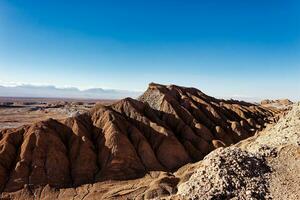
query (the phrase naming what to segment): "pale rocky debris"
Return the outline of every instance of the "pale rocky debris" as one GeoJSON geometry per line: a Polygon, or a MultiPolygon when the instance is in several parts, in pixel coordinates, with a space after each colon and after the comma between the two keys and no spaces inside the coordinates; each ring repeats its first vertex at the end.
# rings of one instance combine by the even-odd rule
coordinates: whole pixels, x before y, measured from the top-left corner
{"type": "Polygon", "coordinates": [[[206,156],[204,160],[197,163],[189,179],[178,186],[178,191],[177,195],[183,199],[274,199],[278,200],[285,199],[296,200],[300,199],[300,107],[300,103],[296,103],[288,114],[279,120],[277,124],[271,126],[254,136],[242,141],[235,145],[230,147],[217,149],[206,156]]]}
{"type": "Polygon", "coordinates": [[[214,151],[205,157],[200,168],[195,171],[188,181],[182,184],[178,188],[178,194],[185,199],[240,199],[270,199],[267,184],[267,180],[270,172],[270,168],[263,157],[258,154],[250,153],[234,147],[235,148],[220,148],[214,151]]]}

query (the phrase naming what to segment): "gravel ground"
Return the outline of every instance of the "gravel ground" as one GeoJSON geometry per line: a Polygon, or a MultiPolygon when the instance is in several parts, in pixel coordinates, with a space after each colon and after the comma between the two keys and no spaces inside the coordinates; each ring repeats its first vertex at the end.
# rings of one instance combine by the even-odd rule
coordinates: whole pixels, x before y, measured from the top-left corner
{"type": "Polygon", "coordinates": [[[265,159],[259,155],[253,154],[242,150],[238,148],[220,148],[207,156],[203,161],[203,167],[199,169],[192,175],[188,181],[180,185],[178,192],[185,199],[260,199],[270,199],[267,182],[270,171],[270,167],[266,163],[265,159]]]}

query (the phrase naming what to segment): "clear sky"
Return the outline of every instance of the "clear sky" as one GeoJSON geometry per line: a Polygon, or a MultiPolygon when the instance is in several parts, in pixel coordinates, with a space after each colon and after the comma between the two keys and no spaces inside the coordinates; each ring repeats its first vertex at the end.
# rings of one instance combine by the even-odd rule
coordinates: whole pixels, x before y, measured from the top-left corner
{"type": "Polygon", "coordinates": [[[150,82],[169,83],[196,87],[211,95],[220,96],[264,97],[279,98],[286,97],[300,99],[300,0],[187,0],[136,1],[128,0],[91,1],[76,0],[0,0],[0,84],[21,84],[54,85],[60,87],[71,86],[81,88],[97,87],[143,91],[150,82]]]}

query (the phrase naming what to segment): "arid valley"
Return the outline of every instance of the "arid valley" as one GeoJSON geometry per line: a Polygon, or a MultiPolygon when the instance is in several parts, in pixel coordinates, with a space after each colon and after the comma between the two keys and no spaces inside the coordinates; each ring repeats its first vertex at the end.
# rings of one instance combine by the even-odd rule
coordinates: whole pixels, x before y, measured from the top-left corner
{"type": "Polygon", "coordinates": [[[300,1],[294,0],[228,0],[224,1],[142,0],[84,0],[0,0],[0,200],[300,200],[300,1]]]}
{"type": "Polygon", "coordinates": [[[93,107],[97,102],[106,105],[117,100],[91,100],[77,99],[39,98],[29,98],[7,97],[0,97],[0,129],[7,128],[15,128],[22,125],[28,124],[39,121],[49,119],[47,118],[62,119],[68,117],[74,116],[86,111],[93,107]]]}

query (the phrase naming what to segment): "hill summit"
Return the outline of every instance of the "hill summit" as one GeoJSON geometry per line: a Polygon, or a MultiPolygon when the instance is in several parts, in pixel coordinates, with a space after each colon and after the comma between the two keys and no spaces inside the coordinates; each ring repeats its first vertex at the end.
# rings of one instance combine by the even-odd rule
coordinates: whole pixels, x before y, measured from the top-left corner
{"type": "Polygon", "coordinates": [[[188,163],[199,161],[210,152],[219,147],[228,146],[253,135],[257,131],[263,129],[267,123],[275,122],[274,112],[258,105],[238,101],[217,99],[209,96],[197,89],[171,85],[167,86],[151,83],[146,92],[137,99],[126,98],[107,106],[98,104],[88,112],[80,115],[62,120],[51,119],[13,129],[5,129],[0,132],[0,191],[10,193],[28,187],[32,190],[37,187],[48,185],[54,188],[66,188],[79,186],[85,184],[111,180],[126,180],[141,177],[152,171],[160,171],[171,172],[188,163]]]}

